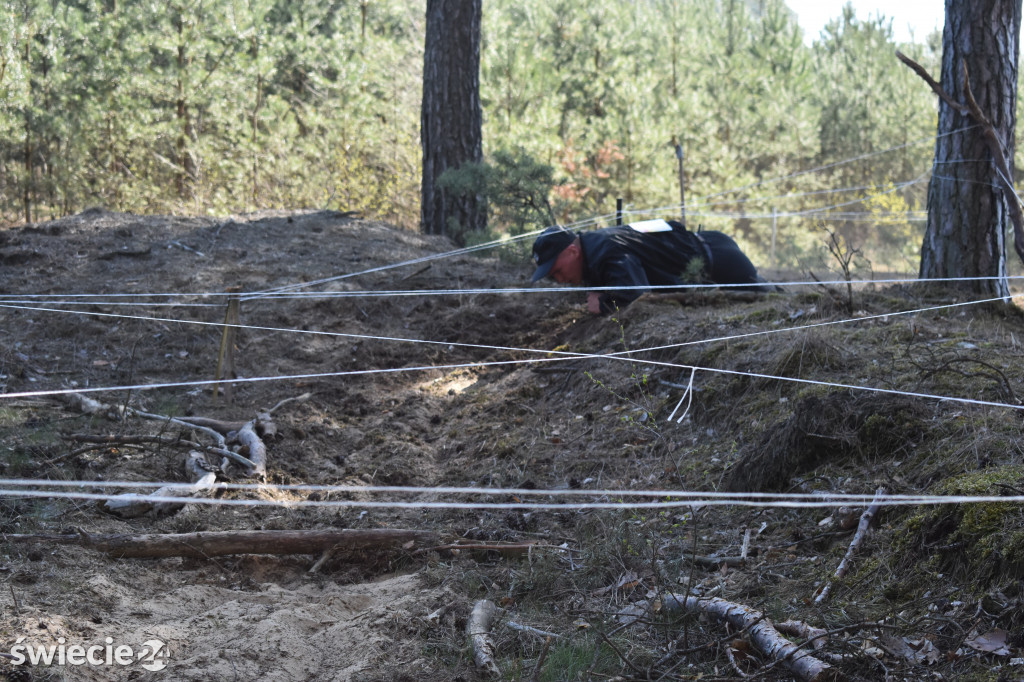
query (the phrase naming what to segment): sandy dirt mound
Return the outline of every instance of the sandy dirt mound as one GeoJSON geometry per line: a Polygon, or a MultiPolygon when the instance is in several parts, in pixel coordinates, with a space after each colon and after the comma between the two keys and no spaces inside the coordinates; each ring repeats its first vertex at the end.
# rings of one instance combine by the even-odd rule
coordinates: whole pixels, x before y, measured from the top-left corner
{"type": "MultiPolygon", "coordinates": [[[[98,574],[88,578],[79,588],[79,598],[104,605],[101,619],[83,627],[75,618],[28,607],[23,614],[26,629],[42,633],[24,640],[25,647],[49,647],[55,637],[83,645],[106,647],[106,637],[117,643],[157,640],[165,645],[169,669],[157,671],[143,670],[144,658],[131,666],[100,668],[85,665],[74,669],[75,680],[166,679],[204,681],[214,679],[320,680],[349,680],[375,673],[396,651],[393,635],[396,623],[416,615],[425,616],[420,580],[410,574],[357,585],[264,583],[245,589],[207,585],[165,586],[159,593],[145,596],[136,584],[121,582],[118,577],[98,574]]],[[[412,661],[429,670],[429,661],[412,661]]]]}
{"type": "Polygon", "coordinates": [[[1009,494],[1024,478],[1018,396],[1024,396],[1023,322],[1012,307],[937,309],[904,317],[896,313],[954,302],[956,294],[864,286],[854,294],[822,286],[756,296],[706,292],[644,297],[615,316],[596,318],[583,312],[584,294],[490,292],[525,286],[532,268],[525,250],[452,255],[453,243],[334,212],[272,212],[227,218],[144,217],[93,210],[60,221],[0,231],[0,387],[9,396],[0,403],[0,473],[2,477],[101,482],[182,481],[184,455],[206,436],[150,418],[88,414],[41,392],[103,388],[94,398],[159,415],[245,421],[283,400],[309,394],[274,413],[277,436],[267,438],[267,483],[336,486],[481,486],[514,488],[519,492],[457,498],[505,503],[508,508],[430,509],[422,502],[451,500],[450,495],[324,491],[221,491],[218,498],[275,500],[278,506],[189,506],[174,515],[118,518],[82,500],[0,498],[4,554],[0,652],[18,641],[39,646],[166,643],[167,667],[37,665],[37,680],[468,680],[482,678],[467,653],[466,619],[478,598],[504,608],[495,635],[501,673],[508,679],[721,679],[728,671],[782,681],[788,672],[710,620],[650,618],[622,628],[620,610],[668,591],[726,598],[762,610],[773,620],[799,619],[835,631],[825,652],[851,680],[984,675],[1018,653],[1024,608],[1016,578],[1024,569],[1024,518],[1016,505],[889,509],[826,606],[812,601],[846,551],[857,510],[680,505],[655,509],[580,510],[555,493],[538,498],[565,508],[518,509],[524,491],[633,490],[685,491],[784,490],[819,496],[872,492],[1009,494]],[[117,559],[67,543],[12,541],[13,534],[94,535],[220,531],[387,528],[426,529],[446,543],[471,543],[476,549],[403,548],[331,557],[242,555],[208,558],[117,559]],[[242,296],[231,401],[212,394],[228,292],[242,296]],[[1001,403],[1005,408],[852,391],[853,385],[1001,403]],[[914,659],[892,640],[932,643],[940,658],[914,659]],[[971,646],[998,631],[1007,637],[1006,653],[971,646]],[[544,637],[506,625],[510,620],[560,635],[545,654],[544,637]],[[370,506],[381,498],[407,502],[404,508],[370,506]],[[286,286],[289,296],[251,296],[286,286]],[[579,354],[554,364],[555,351],[579,354]],[[735,639],[731,659],[719,644],[735,639]]]}

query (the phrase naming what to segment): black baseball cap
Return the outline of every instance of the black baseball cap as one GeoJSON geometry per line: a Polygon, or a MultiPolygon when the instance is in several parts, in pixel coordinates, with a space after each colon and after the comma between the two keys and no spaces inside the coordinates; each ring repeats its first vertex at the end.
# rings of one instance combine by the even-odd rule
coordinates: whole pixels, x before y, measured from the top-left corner
{"type": "Polygon", "coordinates": [[[547,276],[558,257],[564,249],[574,242],[577,234],[561,226],[553,226],[545,229],[537,238],[533,246],[533,259],[538,266],[530,281],[535,282],[547,276]]]}

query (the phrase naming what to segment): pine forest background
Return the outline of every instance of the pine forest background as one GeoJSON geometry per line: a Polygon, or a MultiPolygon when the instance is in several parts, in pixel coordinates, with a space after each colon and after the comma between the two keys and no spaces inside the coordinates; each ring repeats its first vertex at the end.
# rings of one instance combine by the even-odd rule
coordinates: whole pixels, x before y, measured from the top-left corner
{"type": "MultiPolygon", "coordinates": [[[[679,179],[675,142],[685,151],[688,222],[733,234],[761,264],[802,268],[822,257],[824,230],[839,231],[875,269],[915,271],[924,227],[923,212],[936,131],[936,100],[929,87],[893,56],[898,47],[937,76],[941,41],[937,33],[916,44],[895,45],[889,19],[857,16],[848,8],[809,44],[782,0],[575,0],[489,0],[485,2],[481,70],[485,160],[545,163],[555,171],[550,200],[560,223],[613,214],[617,197],[638,215],[669,217],[678,213],[679,179]]],[[[425,3],[421,0],[170,0],[0,0],[0,224],[40,221],[98,206],[122,212],[223,215],[269,208],[316,208],[357,211],[413,230],[418,222],[420,147],[419,126],[425,3]]],[[[519,213],[493,209],[491,235],[544,227],[519,213]]]]}

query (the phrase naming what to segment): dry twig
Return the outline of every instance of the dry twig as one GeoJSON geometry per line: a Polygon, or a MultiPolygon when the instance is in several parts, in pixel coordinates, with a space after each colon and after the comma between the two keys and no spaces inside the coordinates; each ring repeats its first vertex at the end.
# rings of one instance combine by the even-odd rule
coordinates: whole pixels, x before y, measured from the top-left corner
{"type": "MultiPolygon", "coordinates": [[[[862,515],[855,535],[843,559],[837,568],[833,580],[840,580],[845,576],[854,555],[868,533],[871,523],[879,508],[878,498],[885,494],[885,488],[881,487],[876,490],[875,499],[862,515]]],[[[827,599],[833,583],[829,582],[822,589],[813,602],[818,605],[827,599]]]]}

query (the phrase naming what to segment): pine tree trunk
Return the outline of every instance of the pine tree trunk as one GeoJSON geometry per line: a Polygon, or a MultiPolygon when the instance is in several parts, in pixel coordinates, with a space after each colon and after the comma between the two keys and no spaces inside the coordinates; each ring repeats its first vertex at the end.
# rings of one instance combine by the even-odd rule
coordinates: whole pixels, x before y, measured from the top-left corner
{"type": "MultiPolygon", "coordinates": [[[[1009,223],[1008,202],[1017,200],[1004,194],[980,125],[940,99],[934,169],[928,192],[928,219],[921,257],[920,274],[921,278],[999,278],[961,283],[959,288],[985,294],[1007,296],[1006,239],[1009,223]]],[[[956,102],[966,102],[962,65],[965,61],[971,89],[983,113],[988,117],[1004,147],[1012,178],[1013,168],[1016,91],[1022,0],[946,0],[941,86],[956,102]]]]}
{"type": "Polygon", "coordinates": [[[442,173],[449,168],[456,168],[467,162],[480,162],[482,158],[482,115],[479,94],[479,73],[482,0],[428,0],[426,12],[426,37],[424,55],[423,95],[421,119],[421,138],[423,157],[421,202],[421,230],[430,234],[452,234],[459,240],[466,231],[483,229],[485,222],[483,203],[478,196],[456,197],[448,195],[436,184],[442,173]]]}
{"type": "Polygon", "coordinates": [[[25,180],[23,188],[23,206],[25,223],[30,225],[32,216],[32,200],[31,191],[34,171],[32,165],[32,144],[31,140],[32,130],[31,111],[32,93],[31,66],[31,38],[27,38],[25,46],[25,70],[28,75],[27,79],[29,90],[28,99],[29,105],[25,107],[24,122],[24,141],[23,154],[25,169],[25,180]]]}

